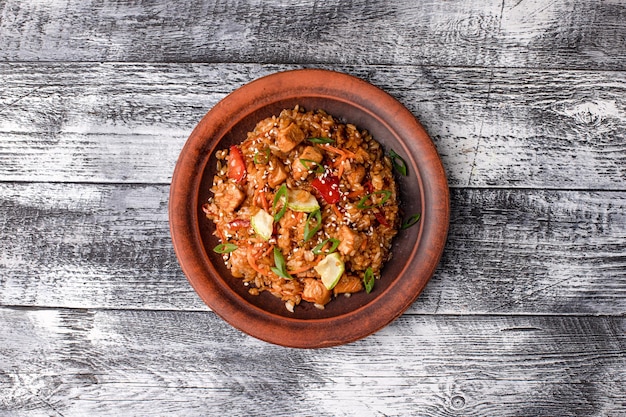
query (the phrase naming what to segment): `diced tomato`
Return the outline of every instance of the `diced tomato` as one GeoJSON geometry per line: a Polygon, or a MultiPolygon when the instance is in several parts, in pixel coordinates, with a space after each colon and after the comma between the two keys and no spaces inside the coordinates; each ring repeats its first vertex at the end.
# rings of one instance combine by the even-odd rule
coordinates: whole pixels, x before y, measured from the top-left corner
{"type": "Polygon", "coordinates": [[[243,155],[240,150],[237,146],[231,146],[228,159],[228,177],[238,182],[242,181],[245,177],[246,173],[246,167],[243,155]]]}
{"type": "Polygon", "coordinates": [[[320,178],[315,178],[311,183],[311,184],[323,198],[327,203],[331,204],[335,204],[339,202],[341,198],[341,193],[339,187],[339,178],[333,175],[326,175],[320,178]]]}

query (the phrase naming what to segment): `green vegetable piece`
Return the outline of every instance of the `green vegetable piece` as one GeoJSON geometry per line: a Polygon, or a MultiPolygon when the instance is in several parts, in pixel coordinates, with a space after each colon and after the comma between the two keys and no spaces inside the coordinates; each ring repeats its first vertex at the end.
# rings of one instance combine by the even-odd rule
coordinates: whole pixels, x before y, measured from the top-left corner
{"type": "Polygon", "coordinates": [[[361,198],[357,204],[357,208],[362,209],[369,209],[381,206],[391,197],[391,191],[387,190],[379,190],[372,193],[368,194],[361,198]],[[383,195],[383,198],[377,203],[372,204],[367,206],[367,201],[377,195],[383,195]]]}
{"type": "Polygon", "coordinates": [[[331,242],[332,244],[330,248],[326,251],[327,255],[332,253],[336,250],[340,243],[339,239],[334,238],[330,238],[323,241],[319,244],[314,247],[312,251],[313,254],[317,255],[322,254],[322,250],[326,243],[331,242]]]}
{"type": "Polygon", "coordinates": [[[312,238],[320,229],[322,225],[322,217],[319,209],[308,215],[304,228],[304,242],[306,242],[312,238]],[[311,222],[313,218],[315,221],[315,226],[311,227],[311,222]]]}
{"type": "Polygon", "coordinates": [[[274,247],[274,257],[275,267],[272,267],[271,270],[273,272],[277,275],[284,278],[292,280],[294,278],[288,273],[285,260],[280,250],[276,247],[274,247]]]}
{"type": "Polygon", "coordinates": [[[334,143],[334,140],[330,138],[316,137],[312,138],[308,138],[308,141],[315,144],[325,144],[334,143]]]}
{"type": "Polygon", "coordinates": [[[394,167],[398,172],[404,176],[408,176],[408,166],[405,160],[392,149],[390,149],[389,154],[390,158],[391,156],[392,163],[394,167]]]}
{"type": "Polygon", "coordinates": [[[363,281],[365,287],[366,293],[368,293],[369,294],[372,290],[374,286],[375,280],[372,269],[371,267],[368,267],[364,274],[363,281]]]}
{"type": "Polygon", "coordinates": [[[213,248],[213,251],[220,254],[230,253],[238,249],[238,246],[234,244],[230,243],[222,243],[213,248]]]}
{"type": "Polygon", "coordinates": [[[260,209],[255,215],[251,217],[250,222],[251,225],[257,234],[263,239],[267,241],[271,238],[273,231],[273,222],[274,218],[268,213],[264,210],[260,209]]]}
{"type": "Polygon", "coordinates": [[[300,158],[302,159],[299,159],[300,163],[304,166],[307,171],[311,171],[312,167],[315,167],[314,173],[315,172],[319,174],[323,174],[325,171],[324,167],[319,163],[313,160],[300,158]]]}
{"type": "Polygon", "coordinates": [[[269,148],[265,148],[263,154],[259,153],[261,152],[255,151],[255,152],[253,160],[255,164],[259,165],[264,165],[268,163],[269,163],[270,157],[270,150],[269,148]]]}
{"type": "Polygon", "coordinates": [[[305,190],[295,190],[287,192],[287,206],[294,211],[311,213],[319,209],[319,204],[315,197],[309,192],[305,190]]]}
{"type": "Polygon", "coordinates": [[[401,226],[401,230],[404,230],[414,225],[420,220],[422,214],[418,213],[408,218],[401,226]]]}
{"type": "Polygon", "coordinates": [[[336,252],[328,255],[314,267],[315,271],[319,273],[323,284],[328,290],[332,290],[336,285],[345,271],[345,265],[338,252],[336,252]]]}
{"type": "Polygon", "coordinates": [[[284,200],[282,208],[274,216],[274,222],[278,222],[282,218],[286,211],[287,207],[287,200],[286,202],[287,194],[287,188],[284,183],[278,190],[274,198],[273,203],[273,209],[276,209],[278,202],[282,199],[284,200]]]}

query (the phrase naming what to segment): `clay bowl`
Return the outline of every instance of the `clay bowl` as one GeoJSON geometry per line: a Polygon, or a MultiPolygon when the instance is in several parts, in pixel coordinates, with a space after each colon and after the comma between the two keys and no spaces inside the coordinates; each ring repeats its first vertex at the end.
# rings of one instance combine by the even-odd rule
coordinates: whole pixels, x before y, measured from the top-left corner
{"type": "Polygon", "coordinates": [[[449,192],[443,167],[433,143],[421,125],[403,105],[382,90],[360,79],[341,73],[323,70],[305,69],[277,73],[256,80],[234,91],[211,109],[192,132],[181,153],[172,178],[169,206],[169,221],[174,248],[183,271],[196,292],[213,311],[233,326],[250,335],[268,342],[289,347],[314,348],[344,344],[365,337],[384,327],[402,314],[418,296],[433,274],[443,251],[449,223],[449,192]],[[212,222],[205,218],[200,206],[209,198],[209,190],[216,167],[215,152],[241,142],[259,121],[297,104],[308,110],[323,109],[344,122],[355,124],[360,129],[367,129],[387,150],[392,149],[405,158],[410,175],[397,177],[401,191],[401,207],[406,215],[422,213],[419,224],[398,233],[393,244],[393,258],[385,267],[371,294],[363,292],[333,300],[322,311],[303,301],[291,314],[282,302],[267,292],[257,296],[250,295],[240,279],[233,278],[219,255],[211,251],[218,243],[212,222]]]}

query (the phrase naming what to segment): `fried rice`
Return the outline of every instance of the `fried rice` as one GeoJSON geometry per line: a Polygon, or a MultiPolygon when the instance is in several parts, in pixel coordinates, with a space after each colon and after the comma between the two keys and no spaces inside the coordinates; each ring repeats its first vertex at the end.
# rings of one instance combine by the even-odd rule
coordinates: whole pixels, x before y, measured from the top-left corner
{"type": "Polygon", "coordinates": [[[252,295],[267,291],[281,299],[290,312],[304,300],[322,309],[330,300],[362,291],[372,292],[375,280],[380,278],[382,266],[391,258],[391,244],[400,224],[398,191],[392,170],[392,161],[377,141],[368,133],[349,123],[342,123],[322,110],[306,111],[297,106],[259,122],[240,144],[217,152],[217,171],[211,189],[212,197],[202,206],[207,218],[213,221],[220,244],[214,250],[221,254],[233,277],[241,279],[252,295]]]}

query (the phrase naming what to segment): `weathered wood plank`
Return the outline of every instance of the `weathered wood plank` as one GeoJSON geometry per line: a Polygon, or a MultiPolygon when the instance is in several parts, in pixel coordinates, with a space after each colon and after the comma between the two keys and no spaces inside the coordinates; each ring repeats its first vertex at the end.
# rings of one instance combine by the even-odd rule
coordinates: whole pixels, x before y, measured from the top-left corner
{"type": "MultiPolygon", "coordinates": [[[[447,247],[438,271],[410,312],[432,314],[466,314],[489,313],[514,314],[624,314],[626,310],[626,192],[453,189],[451,224],[447,247]]],[[[21,306],[59,306],[81,308],[111,308],[201,310],[206,309],[182,276],[171,246],[167,217],[168,186],[64,184],[6,184],[0,185],[0,304],[21,306]]]]}
{"type": "Polygon", "coordinates": [[[503,5],[498,40],[500,41],[498,50],[503,52],[499,53],[498,66],[505,67],[562,68],[607,68],[623,70],[626,59],[626,3],[620,0],[602,1],[584,0],[564,1],[522,0],[503,0],[503,5]]]}
{"type": "MultiPolygon", "coordinates": [[[[493,73],[480,69],[360,66],[356,67],[329,67],[361,77],[384,89],[399,99],[423,122],[439,149],[452,186],[475,186],[613,189],[623,190],[626,182],[626,73],[498,70],[493,73]]],[[[3,181],[53,181],[169,183],[177,156],[187,137],[199,119],[227,93],[249,81],[270,73],[297,67],[287,66],[174,64],[170,65],[133,64],[0,64],[0,69],[7,82],[0,86],[0,177],[3,181]]]]}
{"type": "Polygon", "coordinates": [[[524,186],[535,187],[624,189],[626,181],[626,73],[568,72],[558,72],[507,70],[497,70],[493,72],[486,115],[480,131],[480,139],[470,184],[478,186],[524,186]]]}
{"type": "Polygon", "coordinates": [[[49,3],[30,0],[6,0],[0,3],[0,60],[9,61],[242,62],[278,63],[306,63],[467,66],[492,66],[625,69],[626,55],[626,5],[619,1],[599,2],[592,0],[565,1],[473,0],[407,2],[399,0],[366,0],[336,3],[314,1],[192,1],[174,5],[164,0],[147,2],[87,1],[66,0],[49,3]]]}
{"type": "Polygon", "coordinates": [[[1,3],[0,59],[16,61],[99,61],[180,62],[345,63],[485,65],[493,62],[501,4],[501,0],[480,1],[430,2],[377,1],[367,0],[337,3],[312,1],[193,1],[175,5],[163,0],[148,2],[88,1],[67,0],[50,4],[27,1],[10,0],[1,3]]]}
{"type": "MultiPolygon", "coordinates": [[[[60,181],[169,183],[179,151],[195,125],[207,111],[228,93],[249,81],[277,71],[298,68],[294,66],[224,65],[203,65],[67,64],[46,66],[45,65],[0,65],[8,82],[0,88],[0,96],[6,103],[0,109],[0,179],[12,181],[60,181]]],[[[486,102],[488,89],[483,71],[458,69],[425,71],[408,68],[364,67],[337,68],[369,80],[389,91],[416,111],[434,137],[446,137],[439,144],[452,182],[467,183],[479,132],[478,108],[486,102]],[[465,90],[458,89],[460,83],[465,90]]]]}
{"type": "Polygon", "coordinates": [[[131,414],[136,416],[173,413],[180,415],[318,415],[322,416],[419,415],[429,416],[616,415],[626,412],[626,402],[623,387],[626,382],[626,319],[622,317],[506,317],[403,316],[382,331],[350,345],[322,350],[299,350],[280,348],[245,336],[209,312],[180,312],[110,311],[47,309],[40,310],[0,308],[0,321],[7,324],[0,329],[0,411],[29,411],[36,415],[94,415],[131,414]]]}

